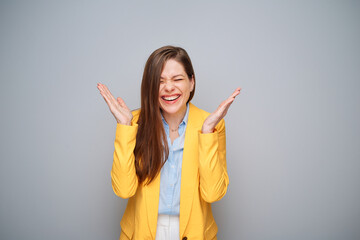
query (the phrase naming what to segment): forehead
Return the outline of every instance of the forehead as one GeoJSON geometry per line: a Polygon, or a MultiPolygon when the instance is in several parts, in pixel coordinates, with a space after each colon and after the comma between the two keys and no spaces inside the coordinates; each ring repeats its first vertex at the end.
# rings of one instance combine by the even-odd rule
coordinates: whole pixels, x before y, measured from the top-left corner
{"type": "Polygon", "coordinates": [[[179,74],[186,76],[186,73],[184,68],[183,65],[175,60],[171,59],[170,59],[165,62],[164,67],[162,71],[161,76],[163,78],[170,78],[176,75],[180,75],[179,74]]]}

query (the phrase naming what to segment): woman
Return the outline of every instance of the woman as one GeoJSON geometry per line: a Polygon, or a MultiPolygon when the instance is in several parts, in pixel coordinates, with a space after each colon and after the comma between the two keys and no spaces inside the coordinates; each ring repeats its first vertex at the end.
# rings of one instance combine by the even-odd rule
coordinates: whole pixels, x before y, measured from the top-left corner
{"type": "Polygon", "coordinates": [[[109,107],[117,122],[113,166],[111,171],[112,185],[115,194],[123,198],[129,198],[125,212],[120,224],[122,232],[119,239],[184,239],[216,239],[217,227],[211,211],[211,202],[219,200],[225,195],[229,181],[226,167],[225,124],[223,119],[235,98],[240,92],[240,87],[214,111],[210,114],[196,107],[190,103],[195,91],[195,76],[190,58],[184,49],[179,47],[165,46],[154,51],[146,62],[141,87],[141,106],[139,110],[131,111],[120,97],[115,99],[105,85],[99,83],[98,88],[109,107]]]}

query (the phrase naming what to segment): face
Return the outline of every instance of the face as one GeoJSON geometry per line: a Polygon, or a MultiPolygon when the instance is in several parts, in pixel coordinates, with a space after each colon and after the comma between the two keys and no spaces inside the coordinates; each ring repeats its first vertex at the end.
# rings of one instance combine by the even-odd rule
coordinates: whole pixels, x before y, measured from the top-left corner
{"type": "Polygon", "coordinates": [[[186,104],[189,98],[190,94],[194,87],[194,82],[193,77],[189,78],[185,71],[183,65],[176,61],[172,59],[166,61],[161,75],[159,93],[159,97],[160,107],[163,111],[163,115],[166,119],[167,116],[176,117],[176,116],[183,117],[185,113],[186,109],[186,104]]]}

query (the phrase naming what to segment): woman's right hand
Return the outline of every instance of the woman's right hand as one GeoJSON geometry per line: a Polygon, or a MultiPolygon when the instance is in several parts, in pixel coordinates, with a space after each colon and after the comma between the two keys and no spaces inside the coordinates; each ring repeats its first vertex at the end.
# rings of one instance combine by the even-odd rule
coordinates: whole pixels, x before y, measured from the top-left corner
{"type": "Polygon", "coordinates": [[[133,116],[130,110],[126,105],[122,98],[118,97],[119,98],[115,99],[106,86],[98,82],[97,87],[109,107],[110,110],[117,122],[117,123],[125,125],[131,125],[131,121],[133,117],[133,116]]]}

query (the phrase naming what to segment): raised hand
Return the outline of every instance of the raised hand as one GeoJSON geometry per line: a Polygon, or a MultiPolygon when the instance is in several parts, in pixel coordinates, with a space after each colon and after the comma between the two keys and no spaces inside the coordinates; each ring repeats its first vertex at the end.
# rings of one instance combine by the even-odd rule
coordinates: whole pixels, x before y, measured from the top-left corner
{"type": "Polygon", "coordinates": [[[116,100],[106,86],[98,82],[97,87],[109,107],[110,110],[113,115],[118,123],[125,125],[131,125],[131,121],[133,117],[133,116],[130,109],[126,106],[125,102],[119,96],[116,100]]]}
{"type": "Polygon", "coordinates": [[[215,127],[225,116],[230,106],[235,99],[236,96],[240,94],[241,88],[237,88],[230,97],[221,103],[217,109],[206,118],[203,124],[202,129],[202,133],[211,133],[214,131],[215,127]]]}

